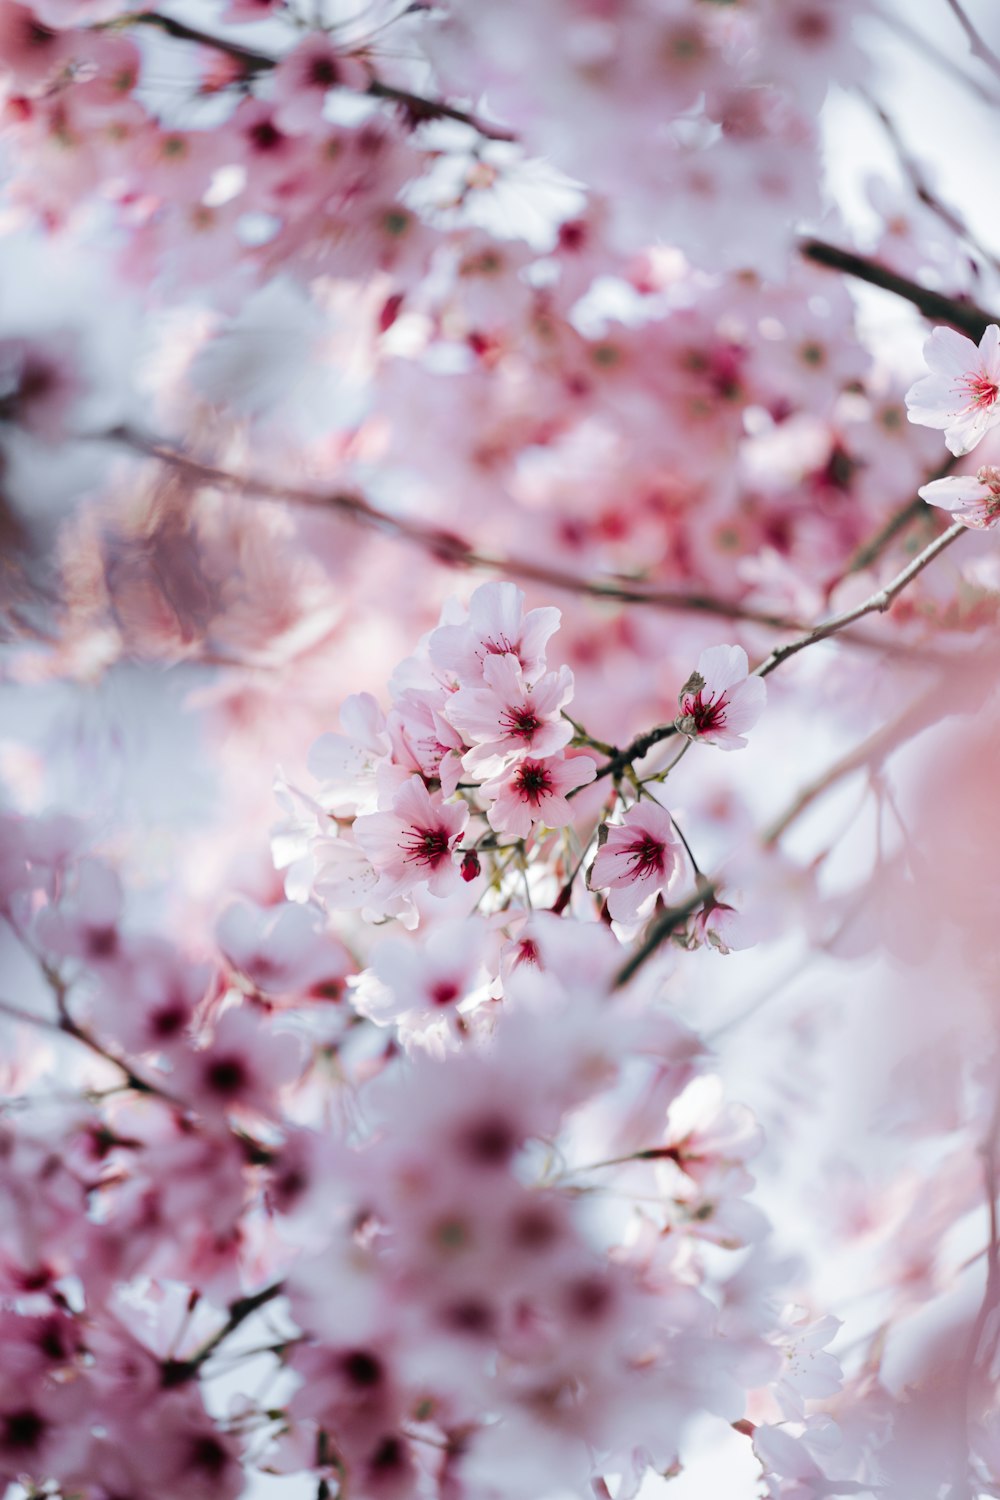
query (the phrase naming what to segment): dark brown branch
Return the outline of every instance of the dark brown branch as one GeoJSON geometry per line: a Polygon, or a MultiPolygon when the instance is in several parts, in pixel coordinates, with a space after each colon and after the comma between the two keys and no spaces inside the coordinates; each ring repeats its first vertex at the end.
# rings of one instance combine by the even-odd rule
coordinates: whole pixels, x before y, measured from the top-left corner
{"type": "MultiPolygon", "coordinates": [[[[505,128],[484,121],[469,111],[451,105],[442,100],[429,98],[373,78],[364,91],[369,97],[396,105],[403,113],[408,123],[413,126],[439,119],[449,119],[471,128],[486,139],[507,142],[515,141],[515,135],[505,128]]],[[[248,75],[265,72],[277,66],[281,59],[238,42],[206,31],[157,12],[137,12],[123,19],[130,24],[154,27],[171,38],[213,49],[235,59],[248,75]]],[[[121,26],[124,21],[120,18],[112,25],[121,26]]]]}
{"type": "Polygon", "coordinates": [[[256,1311],[280,1295],[285,1288],[281,1281],[270,1284],[254,1294],[237,1299],[229,1306],[227,1320],[201,1347],[195,1354],[185,1360],[168,1359],[162,1364],[161,1379],[164,1388],[173,1388],[183,1384],[194,1378],[223,1342],[256,1311]]]}
{"type": "Polygon", "coordinates": [[[978,342],[988,326],[998,321],[998,316],[988,312],[964,297],[951,297],[925,287],[891,270],[872,258],[839,248],[821,240],[810,238],[800,242],[799,249],[804,258],[814,263],[843,273],[892,293],[911,303],[928,319],[950,324],[978,342]]]}
{"type": "Polygon", "coordinates": [[[640,945],[616,973],[612,987],[616,989],[625,986],[645,962],[690,916],[714,896],[717,888],[714,882],[703,878],[698,881],[696,889],[685,902],[667,909],[652,923],[640,945]]]}

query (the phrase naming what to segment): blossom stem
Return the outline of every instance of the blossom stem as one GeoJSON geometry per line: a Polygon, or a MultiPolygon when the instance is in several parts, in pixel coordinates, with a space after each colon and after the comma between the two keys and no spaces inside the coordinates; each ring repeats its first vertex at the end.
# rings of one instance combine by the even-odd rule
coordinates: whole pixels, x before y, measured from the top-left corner
{"type": "Polygon", "coordinates": [[[611,988],[618,989],[628,983],[638,970],[669,936],[675,931],[700,907],[716,893],[717,885],[712,881],[701,876],[695,890],[684,902],[667,909],[652,923],[643,941],[616,974],[611,988]]]}
{"type": "Polygon", "coordinates": [[[858,606],[830,617],[799,638],[776,649],[754,669],[755,675],[766,677],[792,655],[835,634],[847,626],[871,613],[886,611],[907,585],[947,548],[969,530],[963,522],[957,522],[937,537],[890,582],[858,606]]]}
{"type": "Polygon", "coordinates": [[[689,843],[678,823],[675,817],[671,813],[670,818],[672,826],[680,839],[691,863],[696,878],[703,879],[703,874],[694,856],[689,843]]]}

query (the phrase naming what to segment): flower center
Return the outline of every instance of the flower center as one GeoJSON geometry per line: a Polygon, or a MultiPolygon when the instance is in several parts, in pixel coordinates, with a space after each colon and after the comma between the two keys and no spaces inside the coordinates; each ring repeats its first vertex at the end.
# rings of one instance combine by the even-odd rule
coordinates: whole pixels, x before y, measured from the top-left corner
{"type": "Polygon", "coordinates": [[[519,767],[514,779],[515,788],[525,800],[537,807],[543,797],[552,791],[552,781],[550,771],[540,762],[526,761],[519,767]]]}
{"type": "Polygon", "coordinates": [[[501,724],[510,736],[530,742],[536,732],[541,726],[541,722],[530,706],[521,707],[507,707],[500,717],[501,724]]]}
{"type": "Polygon", "coordinates": [[[686,698],[682,706],[682,715],[692,720],[696,733],[703,734],[718,731],[724,725],[727,700],[724,694],[717,699],[710,698],[708,702],[704,701],[702,693],[700,690],[694,698],[686,698]]]}
{"type": "Polygon", "coordinates": [[[640,878],[652,873],[663,874],[665,846],[650,835],[646,834],[637,839],[628,849],[629,862],[633,867],[633,874],[640,878]]]}
{"type": "Polygon", "coordinates": [[[269,120],[262,120],[256,124],[249,130],[248,137],[253,147],[262,153],[269,153],[279,148],[286,138],[269,120]]]}
{"type": "Polygon", "coordinates": [[[972,406],[981,408],[990,407],[996,402],[1000,391],[997,382],[991,380],[984,374],[966,376],[962,384],[969,395],[972,406]]]}
{"type": "Polygon", "coordinates": [[[441,827],[423,829],[413,826],[407,830],[399,844],[404,853],[404,863],[425,864],[433,869],[449,855],[449,836],[447,830],[441,827]]]}
{"type": "Polygon", "coordinates": [[[315,57],[309,62],[307,77],[307,82],[312,86],[325,89],[334,86],[339,81],[339,70],[334,60],[328,57],[315,57]]]}

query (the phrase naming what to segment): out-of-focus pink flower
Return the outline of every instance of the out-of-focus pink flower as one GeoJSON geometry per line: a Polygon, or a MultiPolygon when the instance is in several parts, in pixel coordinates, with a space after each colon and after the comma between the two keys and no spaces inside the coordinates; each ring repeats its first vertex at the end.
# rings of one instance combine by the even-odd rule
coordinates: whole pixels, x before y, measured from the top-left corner
{"type": "Polygon", "coordinates": [[[334,87],[345,87],[363,91],[368,81],[367,73],[361,62],[337,50],[325,35],[315,34],[306,37],[277,67],[273,76],[273,96],[276,104],[275,119],[280,128],[293,134],[305,133],[316,129],[322,120],[327,93],[334,87]]]}
{"type": "Polygon", "coordinates": [[[723,645],[709,648],[700,655],[697,669],[684,685],[679,696],[680,713],[676,722],[678,730],[690,738],[728,750],[743,748],[747,742],[741,735],[757,722],[766,700],[766,687],[761,678],[748,675],[749,663],[743,647],[723,645]]]}
{"type": "Polygon", "coordinates": [[[969,452],[1000,419],[1000,326],[993,324],[985,330],[978,347],[970,339],[948,327],[937,327],[924,345],[924,355],[931,372],[916,383],[905,396],[910,422],[944,430],[946,447],[956,456],[969,452]]]}
{"type": "Polygon", "coordinates": [[[189,1098],[196,1109],[209,1115],[226,1114],[233,1109],[267,1115],[274,1113],[278,1090],[299,1075],[303,1060],[299,1039],[290,1032],[277,1031],[266,1023],[247,1005],[226,1010],[220,1019],[209,1047],[178,1056],[175,1065],[178,1092],[189,1098]]]}
{"type": "Polygon", "coordinates": [[[987,465],[982,467],[973,475],[954,475],[935,480],[921,487],[917,492],[927,503],[946,510],[968,527],[976,529],[992,529],[1000,520],[1000,467],[987,465]]]}
{"type": "Polygon", "coordinates": [[[680,844],[670,814],[656,802],[639,802],[626,812],[621,825],[609,827],[606,840],[596,856],[590,875],[590,885],[595,889],[609,888],[608,908],[613,919],[624,922],[636,922],[644,905],[650,904],[655,896],[669,889],[680,867],[680,844]]]}

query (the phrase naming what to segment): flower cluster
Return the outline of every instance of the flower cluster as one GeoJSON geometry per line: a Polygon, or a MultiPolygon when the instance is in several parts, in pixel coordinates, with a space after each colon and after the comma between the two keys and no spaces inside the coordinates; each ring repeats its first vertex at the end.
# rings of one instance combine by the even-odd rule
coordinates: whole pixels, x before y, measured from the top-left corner
{"type": "MultiPolygon", "coordinates": [[[[573,676],[567,667],[547,671],[544,648],[558,626],[559,612],[551,607],[524,612],[524,594],[511,582],[480,586],[463,617],[451,608],[414,657],[404,662],[393,676],[391,709],[386,716],[366,694],[346,702],[341,717],[343,733],[323,735],[310,752],[310,768],[319,781],[308,844],[311,889],[331,908],[361,908],[373,917],[413,913],[418,889],[444,898],[461,883],[478,880],[482,851],[514,850],[537,829],[565,829],[574,815],[568,796],[596,778],[597,764],[592,757],[569,749],[575,728],[562,711],[572,698],[573,676]],[[476,832],[469,820],[487,825],[476,832]]],[[[290,894],[298,887],[302,869],[298,861],[291,875],[290,894]]]]}

